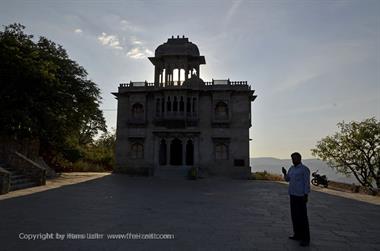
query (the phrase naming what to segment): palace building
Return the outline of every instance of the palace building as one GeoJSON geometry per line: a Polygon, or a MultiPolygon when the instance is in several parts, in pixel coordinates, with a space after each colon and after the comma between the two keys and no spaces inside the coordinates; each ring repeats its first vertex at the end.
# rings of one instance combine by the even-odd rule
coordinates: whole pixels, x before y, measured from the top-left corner
{"type": "Polygon", "coordinates": [[[155,57],[148,57],[154,67],[154,82],[132,82],[119,84],[118,93],[113,93],[118,101],[116,144],[115,154],[116,158],[115,171],[133,174],[157,175],[162,171],[170,172],[185,171],[192,167],[198,168],[200,174],[215,175],[221,175],[245,178],[249,176],[251,172],[249,158],[249,129],[251,125],[251,103],[255,100],[256,96],[247,81],[214,80],[205,83],[201,78],[201,71],[200,66],[206,63],[205,57],[200,55],[199,48],[186,37],[170,38],[155,50],[155,57]]]}

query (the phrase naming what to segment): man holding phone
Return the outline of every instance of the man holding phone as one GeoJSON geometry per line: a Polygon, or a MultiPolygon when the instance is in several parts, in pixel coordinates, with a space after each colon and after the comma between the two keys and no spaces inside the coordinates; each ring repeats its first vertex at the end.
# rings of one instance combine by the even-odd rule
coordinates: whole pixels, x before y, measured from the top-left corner
{"type": "Polygon", "coordinates": [[[288,192],[290,197],[290,201],[291,215],[293,226],[294,235],[289,237],[290,239],[295,240],[299,240],[301,246],[309,246],[310,240],[309,224],[308,222],[307,209],[306,205],[308,200],[308,195],[310,191],[310,172],[309,168],[302,164],[301,160],[302,158],[300,153],[296,152],[291,155],[293,166],[290,167],[288,173],[284,167],[282,167],[282,171],[284,178],[289,184],[288,192]]]}

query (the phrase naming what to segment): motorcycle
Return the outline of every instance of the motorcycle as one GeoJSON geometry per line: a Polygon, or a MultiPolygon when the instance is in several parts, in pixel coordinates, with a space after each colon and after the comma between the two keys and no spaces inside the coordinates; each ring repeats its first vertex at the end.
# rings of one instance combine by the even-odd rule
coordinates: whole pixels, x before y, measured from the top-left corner
{"type": "Polygon", "coordinates": [[[326,175],[322,175],[318,174],[318,170],[312,173],[313,180],[312,178],[311,182],[312,184],[316,186],[323,185],[326,189],[328,186],[328,181],[326,175]]]}

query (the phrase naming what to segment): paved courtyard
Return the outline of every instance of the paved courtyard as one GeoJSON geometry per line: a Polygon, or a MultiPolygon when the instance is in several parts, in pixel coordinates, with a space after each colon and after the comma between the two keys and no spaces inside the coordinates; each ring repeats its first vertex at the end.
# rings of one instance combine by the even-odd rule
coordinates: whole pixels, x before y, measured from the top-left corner
{"type": "Polygon", "coordinates": [[[0,200],[0,251],[17,250],[199,250],[375,250],[380,250],[380,206],[313,191],[308,206],[311,231],[311,246],[307,248],[300,248],[296,242],[287,239],[291,232],[291,227],[287,186],[279,183],[260,181],[236,180],[224,178],[211,178],[194,181],[151,177],[133,177],[112,174],[100,178],[19,197],[0,200]],[[108,234],[126,234],[130,236],[137,233],[146,234],[152,233],[174,235],[174,239],[161,240],[157,239],[149,240],[136,239],[110,240],[108,234]],[[74,239],[88,233],[97,239],[74,239]],[[58,240],[56,233],[64,236],[66,240],[58,240]],[[27,240],[23,238],[35,238],[38,240],[27,240]]]}

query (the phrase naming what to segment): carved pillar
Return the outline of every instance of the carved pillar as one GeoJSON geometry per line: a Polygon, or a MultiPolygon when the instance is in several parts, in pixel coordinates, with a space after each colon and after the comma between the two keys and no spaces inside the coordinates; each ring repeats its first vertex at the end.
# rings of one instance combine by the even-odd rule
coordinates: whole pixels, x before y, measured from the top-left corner
{"type": "Polygon", "coordinates": [[[162,76],[163,72],[161,68],[160,70],[159,82],[161,84],[158,86],[163,86],[163,74],[162,76]]]}
{"type": "Polygon", "coordinates": [[[167,149],[166,154],[167,152],[167,160],[166,165],[171,165],[171,159],[170,157],[171,151],[170,147],[171,149],[171,143],[172,139],[171,138],[167,138],[166,140],[167,144],[166,145],[167,149]]]}
{"type": "Polygon", "coordinates": [[[160,73],[159,75],[160,70],[159,70],[158,66],[155,66],[155,70],[154,83],[156,86],[159,82],[159,77],[160,73]]]}
{"type": "Polygon", "coordinates": [[[167,66],[165,68],[165,75],[164,73],[165,77],[165,86],[168,86],[168,78],[169,72],[167,66]]]}
{"type": "Polygon", "coordinates": [[[180,85],[180,76],[181,70],[182,69],[178,68],[178,85],[180,85]]]}
{"type": "Polygon", "coordinates": [[[186,164],[186,138],[183,138],[181,139],[182,143],[182,165],[185,166],[186,164]]]}
{"type": "Polygon", "coordinates": [[[160,138],[156,136],[154,136],[154,140],[153,155],[153,156],[154,161],[153,166],[156,171],[158,167],[159,169],[159,161],[160,145],[160,138]]]}
{"type": "Polygon", "coordinates": [[[200,163],[200,147],[199,145],[200,137],[194,137],[193,141],[194,147],[194,165],[199,167],[200,163]]]}

